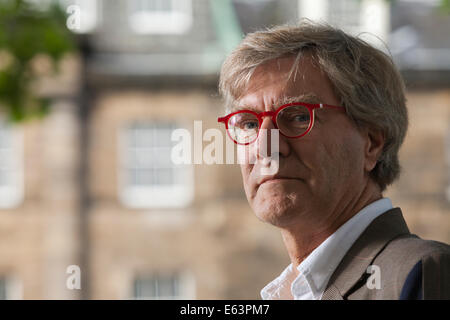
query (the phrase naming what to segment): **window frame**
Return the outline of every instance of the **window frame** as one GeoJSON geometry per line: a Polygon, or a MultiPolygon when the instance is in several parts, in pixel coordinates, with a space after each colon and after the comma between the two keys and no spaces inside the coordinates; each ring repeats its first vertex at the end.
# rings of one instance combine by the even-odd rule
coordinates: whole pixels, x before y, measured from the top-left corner
{"type": "Polygon", "coordinates": [[[177,165],[173,165],[172,168],[179,167],[172,171],[175,175],[175,180],[181,182],[168,185],[149,185],[145,186],[137,185],[130,185],[126,182],[129,181],[128,173],[130,166],[127,159],[127,154],[131,148],[128,144],[128,131],[134,126],[138,125],[148,126],[153,124],[170,123],[174,124],[173,128],[176,128],[176,123],[170,120],[166,121],[161,121],[150,120],[146,121],[136,121],[128,124],[119,129],[118,136],[118,175],[119,197],[121,202],[127,207],[136,209],[155,208],[183,208],[188,206],[192,201],[194,194],[194,178],[193,167],[187,164],[177,165]]]}
{"type": "Polygon", "coordinates": [[[368,42],[382,50],[386,51],[385,45],[379,40],[380,37],[383,41],[387,41],[390,33],[390,11],[389,4],[383,0],[352,0],[359,3],[358,4],[360,8],[358,17],[359,23],[357,26],[353,25],[347,25],[341,21],[344,19],[337,19],[340,21],[330,21],[330,2],[334,0],[317,0],[313,1],[305,0],[298,0],[298,17],[300,18],[305,17],[314,20],[331,22],[332,25],[336,25],[351,34],[360,36],[361,37],[368,42]]]}
{"type": "Polygon", "coordinates": [[[3,120],[0,120],[0,136],[5,129],[8,133],[10,140],[8,143],[10,147],[8,148],[4,148],[0,144],[0,153],[9,151],[7,162],[10,164],[11,168],[6,169],[14,173],[10,173],[10,177],[11,181],[6,185],[0,185],[0,209],[10,209],[18,207],[23,202],[24,196],[24,141],[23,131],[21,129],[18,125],[12,125],[3,120]],[[8,151],[1,150],[3,149],[9,149],[8,151]]]}
{"type": "Polygon", "coordinates": [[[128,2],[128,20],[131,30],[138,34],[173,35],[181,35],[187,33],[192,28],[193,20],[192,0],[164,0],[166,1],[170,1],[172,9],[168,12],[160,11],[144,10],[138,7],[140,0],[132,0],[128,2]]]}
{"type": "Polygon", "coordinates": [[[133,299],[138,300],[191,300],[195,299],[195,280],[193,276],[190,272],[184,270],[180,272],[154,272],[146,274],[139,274],[133,278],[133,285],[132,292],[133,299]],[[153,277],[156,281],[159,278],[171,278],[177,281],[178,295],[150,296],[145,296],[137,297],[137,281],[147,281],[152,279],[153,277]]]}
{"type": "Polygon", "coordinates": [[[1,274],[0,275],[0,283],[1,283],[3,279],[5,294],[4,300],[19,300],[23,299],[22,284],[18,277],[9,275],[1,274]]]}

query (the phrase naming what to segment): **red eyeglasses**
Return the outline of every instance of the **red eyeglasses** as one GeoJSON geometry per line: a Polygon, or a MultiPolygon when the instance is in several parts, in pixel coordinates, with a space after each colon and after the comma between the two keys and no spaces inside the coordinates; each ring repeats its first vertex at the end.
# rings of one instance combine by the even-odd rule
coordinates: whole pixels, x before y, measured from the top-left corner
{"type": "Polygon", "coordinates": [[[218,117],[218,122],[224,122],[228,135],[236,144],[245,145],[252,143],[257,139],[264,117],[270,116],[275,126],[283,136],[290,138],[301,138],[311,131],[314,124],[314,110],[324,108],[333,108],[342,109],[345,111],[344,107],[324,104],[314,104],[299,102],[286,104],[281,106],[275,111],[262,112],[258,113],[251,110],[240,110],[227,115],[223,117],[218,117]]]}

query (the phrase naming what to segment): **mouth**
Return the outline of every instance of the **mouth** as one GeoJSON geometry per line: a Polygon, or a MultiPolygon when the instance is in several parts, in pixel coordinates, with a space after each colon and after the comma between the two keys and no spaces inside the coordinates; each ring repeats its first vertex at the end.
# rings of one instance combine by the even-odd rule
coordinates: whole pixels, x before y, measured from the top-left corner
{"type": "Polygon", "coordinates": [[[259,182],[257,184],[258,187],[264,184],[267,184],[280,182],[288,180],[296,180],[293,178],[284,177],[280,177],[274,176],[276,177],[266,177],[264,178],[259,182]]]}
{"type": "Polygon", "coordinates": [[[261,183],[260,185],[265,184],[267,184],[279,182],[283,180],[287,180],[288,179],[280,178],[277,178],[273,179],[267,180],[261,183]]]}

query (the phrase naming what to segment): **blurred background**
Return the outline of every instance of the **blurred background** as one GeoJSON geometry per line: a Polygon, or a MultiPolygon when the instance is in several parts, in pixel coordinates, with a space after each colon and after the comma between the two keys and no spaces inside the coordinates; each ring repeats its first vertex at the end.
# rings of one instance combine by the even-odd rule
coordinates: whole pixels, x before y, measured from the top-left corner
{"type": "Polygon", "coordinates": [[[215,120],[224,113],[217,91],[218,74],[222,61],[246,33],[277,24],[294,23],[302,17],[329,22],[363,38],[392,55],[405,78],[411,126],[401,152],[402,176],[385,194],[402,210],[412,232],[426,239],[450,243],[450,2],[445,0],[69,0],[0,0],[0,299],[260,299],[259,290],[279,274],[289,262],[278,230],[262,223],[253,215],[245,198],[238,165],[200,164],[176,166],[169,160],[172,145],[171,134],[174,128],[186,128],[193,134],[194,121],[201,120],[203,131],[209,128],[223,129],[215,120]],[[81,289],[71,280],[73,264],[81,271],[81,289]]]}

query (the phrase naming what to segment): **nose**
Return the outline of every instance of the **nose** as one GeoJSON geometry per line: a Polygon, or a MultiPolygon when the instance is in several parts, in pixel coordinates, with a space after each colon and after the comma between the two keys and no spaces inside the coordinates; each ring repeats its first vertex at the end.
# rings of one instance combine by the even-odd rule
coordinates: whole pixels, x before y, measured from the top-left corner
{"type": "Polygon", "coordinates": [[[257,158],[259,159],[270,158],[272,154],[272,147],[279,143],[279,139],[271,141],[277,137],[272,137],[273,131],[276,127],[272,120],[271,116],[264,116],[259,130],[257,142],[257,158]]]}

